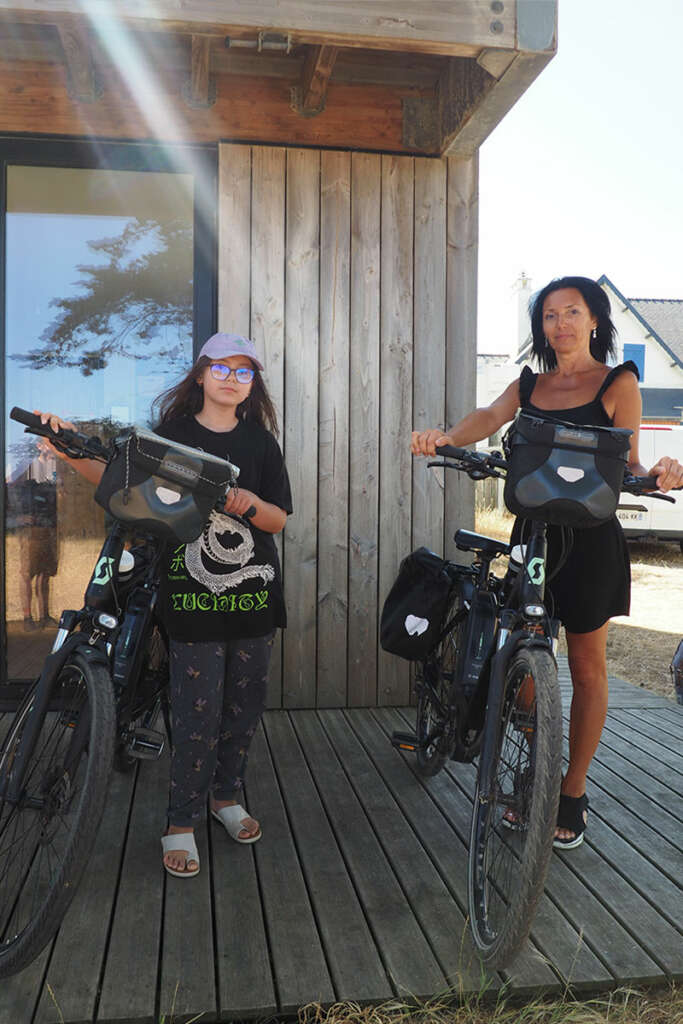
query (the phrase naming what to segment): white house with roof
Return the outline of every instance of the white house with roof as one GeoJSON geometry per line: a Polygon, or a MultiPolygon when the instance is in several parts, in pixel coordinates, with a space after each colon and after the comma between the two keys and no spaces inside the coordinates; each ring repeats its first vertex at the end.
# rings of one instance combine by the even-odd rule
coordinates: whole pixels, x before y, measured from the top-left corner
{"type": "Polygon", "coordinates": [[[603,275],[598,281],[610,298],[613,321],[617,330],[618,363],[631,359],[638,365],[643,406],[643,423],[683,423],[683,299],[625,298],[607,276],[603,275]]]}

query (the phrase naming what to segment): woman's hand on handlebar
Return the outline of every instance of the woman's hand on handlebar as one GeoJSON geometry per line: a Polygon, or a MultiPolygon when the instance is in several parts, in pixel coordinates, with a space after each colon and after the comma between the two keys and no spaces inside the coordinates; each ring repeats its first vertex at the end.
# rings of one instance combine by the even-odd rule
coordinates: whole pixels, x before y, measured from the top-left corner
{"type": "Polygon", "coordinates": [[[663,455],[647,474],[657,478],[657,487],[660,491],[665,492],[675,488],[683,488],[683,467],[678,460],[663,455]]]}
{"type": "Polygon", "coordinates": [[[437,447],[444,445],[452,445],[452,438],[442,430],[436,428],[424,431],[413,431],[411,438],[411,451],[413,455],[424,456],[434,456],[438,454],[437,447]]]}

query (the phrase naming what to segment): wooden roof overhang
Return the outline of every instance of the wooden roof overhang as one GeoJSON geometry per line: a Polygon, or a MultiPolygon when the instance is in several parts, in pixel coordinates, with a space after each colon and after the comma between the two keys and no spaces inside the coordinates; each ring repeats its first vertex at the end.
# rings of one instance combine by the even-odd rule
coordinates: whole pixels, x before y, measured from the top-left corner
{"type": "Polygon", "coordinates": [[[197,142],[225,139],[470,157],[556,52],[557,0],[79,0],[0,0],[0,132],[197,142]]]}

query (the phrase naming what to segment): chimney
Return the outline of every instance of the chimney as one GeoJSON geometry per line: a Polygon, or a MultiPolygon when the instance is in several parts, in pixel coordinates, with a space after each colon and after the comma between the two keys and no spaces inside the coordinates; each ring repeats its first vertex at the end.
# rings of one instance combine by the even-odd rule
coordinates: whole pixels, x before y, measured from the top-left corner
{"type": "Polygon", "coordinates": [[[528,305],[533,293],[531,285],[531,281],[527,276],[523,270],[514,285],[517,292],[518,336],[517,352],[520,352],[528,340],[531,332],[528,305]]]}

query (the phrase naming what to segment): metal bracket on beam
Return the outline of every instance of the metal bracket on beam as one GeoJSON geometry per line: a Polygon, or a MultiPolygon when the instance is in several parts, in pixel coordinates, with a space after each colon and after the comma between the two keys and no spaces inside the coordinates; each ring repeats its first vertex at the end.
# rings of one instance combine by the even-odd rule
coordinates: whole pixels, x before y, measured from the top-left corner
{"type": "Polygon", "coordinates": [[[427,153],[439,153],[441,140],[438,103],[435,97],[407,97],[402,100],[403,121],[402,143],[409,149],[427,153]]]}

